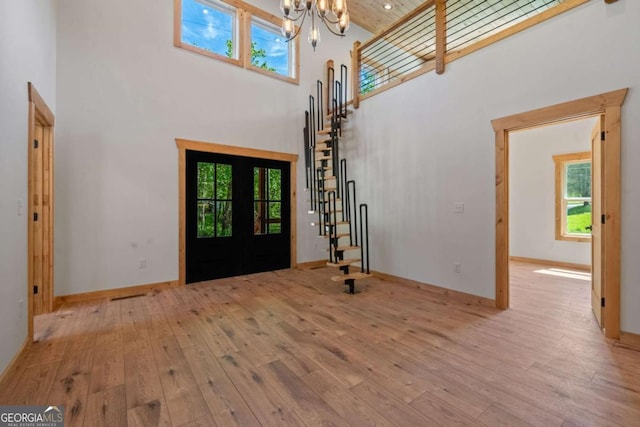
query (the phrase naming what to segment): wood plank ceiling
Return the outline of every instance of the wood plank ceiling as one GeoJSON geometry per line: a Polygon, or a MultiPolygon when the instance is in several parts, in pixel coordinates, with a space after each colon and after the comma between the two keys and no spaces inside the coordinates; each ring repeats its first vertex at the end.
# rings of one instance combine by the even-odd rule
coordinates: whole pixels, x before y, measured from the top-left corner
{"type": "Polygon", "coordinates": [[[351,21],[357,25],[365,29],[373,34],[377,34],[419,6],[424,1],[420,0],[347,0],[348,9],[351,21]],[[386,2],[392,5],[392,9],[386,11],[383,6],[386,2]]]}

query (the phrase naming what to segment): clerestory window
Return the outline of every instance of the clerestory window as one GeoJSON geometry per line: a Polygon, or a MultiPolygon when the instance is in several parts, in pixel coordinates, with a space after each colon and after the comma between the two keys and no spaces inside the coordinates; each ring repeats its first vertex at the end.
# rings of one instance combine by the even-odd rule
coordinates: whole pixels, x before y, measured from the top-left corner
{"type": "Polygon", "coordinates": [[[238,0],[229,1],[217,0],[174,0],[174,45],[178,47],[286,81],[299,84],[298,54],[299,38],[287,42],[280,30],[280,19],[262,10],[238,0]]]}

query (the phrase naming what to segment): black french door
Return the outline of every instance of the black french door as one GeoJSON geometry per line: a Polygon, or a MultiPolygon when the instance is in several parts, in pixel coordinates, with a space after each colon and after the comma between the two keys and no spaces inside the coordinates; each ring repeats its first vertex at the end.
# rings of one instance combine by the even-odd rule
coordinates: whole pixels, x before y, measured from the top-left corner
{"type": "Polygon", "coordinates": [[[286,162],[186,150],[186,283],[192,283],[212,279],[286,268],[290,268],[290,164],[286,162]]]}

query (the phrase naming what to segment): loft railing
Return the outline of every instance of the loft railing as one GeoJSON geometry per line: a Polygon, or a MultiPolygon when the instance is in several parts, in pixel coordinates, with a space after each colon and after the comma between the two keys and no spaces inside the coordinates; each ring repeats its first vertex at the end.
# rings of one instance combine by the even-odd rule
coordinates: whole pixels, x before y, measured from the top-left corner
{"type": "Polygon", "coordinates": [[[495,2],[471,0],[429,0],[382,32],[365,43],[355,42],[353,50],[353,104],[357,109],[360,101],[430,71],[443,72],[446,64],[582,4],[590,0],[506,0],[495,2]]]}

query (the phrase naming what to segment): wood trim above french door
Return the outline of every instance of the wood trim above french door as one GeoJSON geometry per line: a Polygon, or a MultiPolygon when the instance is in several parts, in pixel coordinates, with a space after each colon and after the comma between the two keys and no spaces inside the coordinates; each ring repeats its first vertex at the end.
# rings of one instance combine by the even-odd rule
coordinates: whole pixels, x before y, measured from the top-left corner
{"type": "Polygon", "coordinates": [[[495,178],[496,194],[496,304],[498,308],[505,309],[509,307],[509,168],[508,160],[509,136],[510,131],[540,126],[578,118],[600,115],[604,116],[606,141],[604,145],[603,173],[606,184],[606,189],[602,202],[606,222],[603,226],[603,254],[602,259],[604,275],[603,280],[605,303],[604,312],[605,320],[605,335],[609,338],[618,339],[620,335],[620,201],[621,194],[620,185],[621,107],[629,90],[625,88],[593,96],[492,120],[495,136],[496,173],[495,178]]]}
{"type": "Polygon", "coordinates": [[[185,285],[186,281],[186,150],[223,154],[289,162],[290,166],[290,199],[291,257],[291,268],[295,267],[297,263],[296,255],[297,251],[296,188],[296,176],[298,155],[243,147],[232,146],[214,143],[175,138],[179,158],[178,167],[179,202],[179,285],[185,285]]]}

